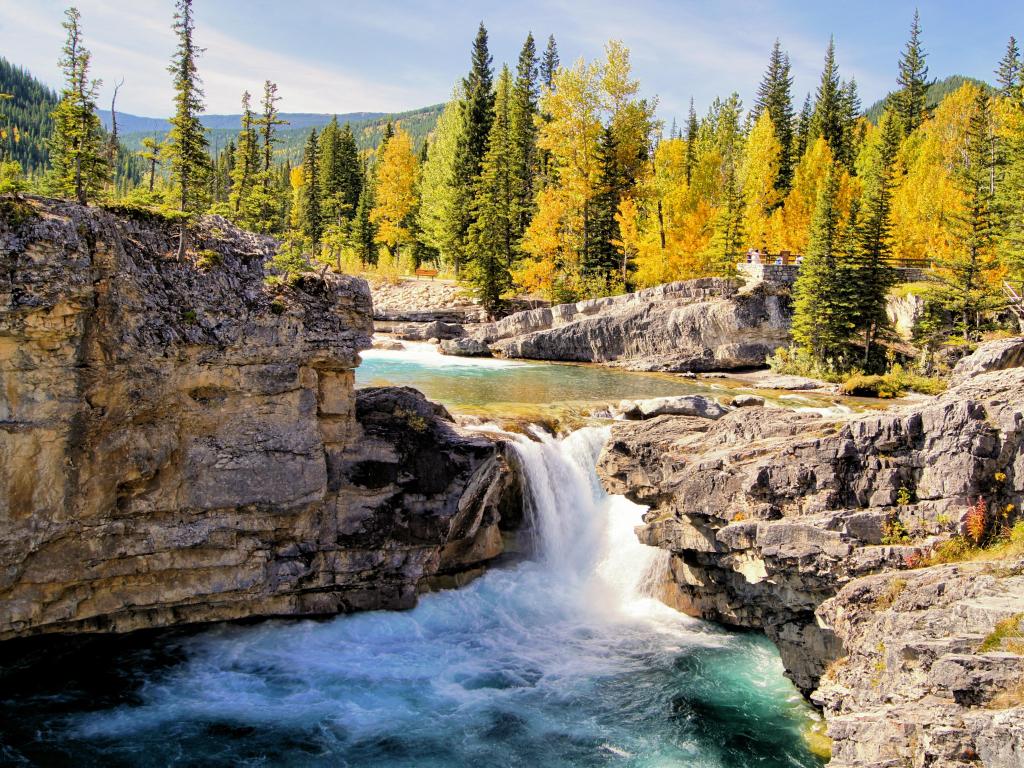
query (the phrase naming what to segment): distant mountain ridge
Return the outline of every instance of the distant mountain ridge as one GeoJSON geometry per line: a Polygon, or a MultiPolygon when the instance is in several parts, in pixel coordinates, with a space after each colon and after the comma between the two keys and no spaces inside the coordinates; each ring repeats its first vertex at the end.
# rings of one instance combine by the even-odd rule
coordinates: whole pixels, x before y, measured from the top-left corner
{"type": "MultiPolygon", "coordinates": [[[[968,83],[980,85],[991,90],[992,86],[984,81],[976,78],[960,75],[952,75],[939,80],[933,81],[928,87],[926,94],[926,105],[928,109],[933,109],[948,95],[968,83]]],[[[884,111],[886,104],[893,94],[892,92],[885,97],[877,101],[865,110],[864,115],[873,123],[878,123],[884,111]]]]}
{"type": "MultiPolygon", "coordinates": [[[[140,116],[118,111],[117,118],[119,133],[125,134],[138,133],[166,133],[170,128],[168,119],[140,116]]],[[[281,118],[287,120],[291,128],[300,129],[319,128],[329,123],[335,115],[323,113],[281,113],[281,118]]],[[[201,116],[202,125],[211,130],[226,129],[239,129],[241,118],[241,114],[210,114],[201,116]]],[[[336,115],[339,123],[350,122],[362,122],[384,118],[389,113],[373,112],[355,112],[336,115]]],[[[103,124],[108,131],[111,127],[111,110],[99,109],[98,113],[103,124]]]]}

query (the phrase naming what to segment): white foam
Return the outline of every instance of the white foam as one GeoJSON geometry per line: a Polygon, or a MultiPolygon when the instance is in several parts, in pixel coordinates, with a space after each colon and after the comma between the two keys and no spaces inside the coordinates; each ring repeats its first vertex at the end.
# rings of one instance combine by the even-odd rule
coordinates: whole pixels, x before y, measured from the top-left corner
{"type": "Polygon", "coordinates": [[[484,357],[466,357],[442,354],[436,345],[426,342],[401,341],[402,350],[370,349],[360,353],[362,360],[377,360],[413,363],[427,367],[461,367],[500,368],[523,367],[530,364],[526,362],[484,357]]]}

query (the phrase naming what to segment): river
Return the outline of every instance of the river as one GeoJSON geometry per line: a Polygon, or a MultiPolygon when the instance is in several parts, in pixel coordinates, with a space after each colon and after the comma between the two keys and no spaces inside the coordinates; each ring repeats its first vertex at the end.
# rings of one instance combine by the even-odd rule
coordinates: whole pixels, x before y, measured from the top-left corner
{"type": "MultiPolygon", "coordinates": [[[[327,620],[276,621],[130,636],[41,643],[5,658],[0,707],[0,763],[90,766],[204,765],[397,767],[526,766],[681,766],[705,768],[820,766],[800,737],[811,712],[784,675],[775,648],[760,635],[732,633],[677,613],[648,596],[645,584],[667,554],[639,544],[633,532],[644,509],[601,490],[594,468],[608,428],[592,425],[565,437],[513,437],[525,471],[536,550],[532,559],[492,570],[463,589],[427,594],[411,612],[366,612],[327,620]]],[[[474,377],[523,369],[500,361],[464,366],[474,377]]],[[[380,369],[361,372],[362,382],[382,376],[380,369]]]]}

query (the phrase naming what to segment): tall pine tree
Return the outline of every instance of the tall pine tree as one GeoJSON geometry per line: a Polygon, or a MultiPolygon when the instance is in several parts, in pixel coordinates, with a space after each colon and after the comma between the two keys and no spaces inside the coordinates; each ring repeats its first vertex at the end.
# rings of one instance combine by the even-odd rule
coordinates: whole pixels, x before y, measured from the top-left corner
{"type": "Polygon", "coordinates": [[[775,182],[775,187],[783,196],[789,189],[792,181],[793,163],[794,113],[791,94],[792,82],[791,69],[788,56],[782,52],[780,41],[776,39],[769,61],[768,68],[759,87],[753,112],[754,123],[762,112],[767,112],[771,119],[780,148],[778,175],[775,182]]]}
{"type": "Polygon", "coordinates": [[[854,306],[852,316],[855,330],[863,343],[863,364],[866,369],[881,362],[873,360],[872,353],[878,340],[888,324],[886,309],[889,291],[895,282],[896,274],[891,264],[892,246],[891,221],[895,166],[905,118],[896,114],[886,113],[880,122],[874,156],[864,179],[865,189],[861,206],[855,255],[854,306]]]}
{"type": "Polygon", "coordinates": [[[231,207],[236,215],[240,213],[243,206],[247,207],[257,178],[259,159],[259,147],[254,122],[255,116],[252,110],[250,93],[245,91],[242,98],[241,130],[238,137],[235,160],[231,175],[231,192],[230,199],[231,207]]]}
{"type": "Polygon", "coordinates": [[[521,237],[532,217],[539,164],[536,119],[538,112],[539,85],[538,80],[538,62],[532,32],[527,38],[519,55],[515,83],[512,89],[509,111],[510,128],[513,146],[515,212],[517,237],[521,237]]]}
{"type": "Polygon", "coordinates": [[[550,90],[554,87],[554,75],[560,64],[559,56],[555,39],[553,35],[549,35],[546,48],[540,62],[539,69],[541,84],[550,90]]]}
{"type": "Polygon", "coordinates": [[[922,124],[926,116],[926,98],[928,69],[924,62],[926,57],[920,39],[921,30],[918,12],[915,8],[910,37],[900,58],[898,80],[900,88],[893,96],[893,107],[904,136],[908,136],[922,124]]]}
{"type": "Polygon", "coordinates": [[[823,138],[829,146],[835,158],[846,158],[845,112],[843,95],[836,63],[834,39],[830,38],[825,59],[825,64],[817,91],[813,113],[810,119],[807,144],[811,144],[818,136],[823,138]]]}
{"type": "Polygon", "coordinates": [[[697,158],[697,143],[699,127],[697,115],[695,110],[693,97],[691,97],[685,135],[686,145],[685,157],[684,161],[685,165],[685,176],[687,185],[690,185],[697,158]]]}
{"type": "Polygon", "coordinates": [[[100,190],[110,177],[110,170],[100,121],[95,108],[99,81],[89,79],[90,52],[83,46],[79,11],[72,7],[65,12],[66,19],[63,23],[67,36],[59,64],[66,79],[61,99],[52,114],[53,132],[49,143],[52,184],[60,195],[73,196],[83,205],[100,190]]]}
{"type": "Polygon", "coordinates": [[[1014,37],[1010,36],[1005,54],[995,72],[999,88],[998,93],[1001,97],[1014,99],[1020,103],[1024,104],[1024,69],[1022,69],[1020,51],[1014,37]]]}
{"type": "MultiPolygon", "coordinates": [[[[170,161],[171,175],[178,189],[180,211],[198,211],[203,206],[202,193],[210,168],[207,137],[199,116],[204,109],[203,94],[195,63],[200,51],[193,42],[194,22],[192,11],[192,0],[177,0],[174,27],[178,40],[176,51],[168,70],[172,74],[175,93],[175,115],[170,119],[171,129],[168,134],[167,154],[170,161]]],[[[181,225],[179,243],[179,258],[183,258],[187,245],[187,230],[184,220],[181,225]]]]}
{"type": "Polygon", "coordinates": [[[475,220],[470,230],[470,242],[475,257],[467,269],[467,278],[480,302],[489,315],[493,316],[501,306],[504,293],[512,286],[511,271],[517,258],[521,236],[516,186],[517,178],[516,137],[513,130],[512,107],[514,96],[511,74],[506,66],[500,74],[497,86],[494,114],[476,197],[475,220]]]}
{"type": "Polygon", "coordinates": [[[311,243],[315,253],[321,242],[324,226],[321,198],[320,159],[317,133],[314,127],[307,139],[305,147],[302,167],[303,175],[302,198],[302,228],[303,234],[311,243]]]}

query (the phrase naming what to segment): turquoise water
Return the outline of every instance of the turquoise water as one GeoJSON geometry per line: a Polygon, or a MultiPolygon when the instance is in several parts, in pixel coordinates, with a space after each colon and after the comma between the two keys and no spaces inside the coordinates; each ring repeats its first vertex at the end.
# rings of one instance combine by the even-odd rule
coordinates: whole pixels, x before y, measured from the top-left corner
{"type": "MultiPolygon", "coordinates": [[[[670,768],[818,768],[800,736],[812,713],[786,678],[774,646],[758,635],[731,633],[675,612],[651,597],[652,583],[666,570],[668,553],[641,545],[634,532],[644,509],[602,491],[593,467],[609,430],[590,426],[562,439],[511,437],[524,470],[535,553],[530,560],[492,570],[462,590],[427,594],[411,612],[372,612],[320,621],[276,621],[115,637],[84,637],[0,645],[0,764],[63,766],[340,766],[351,768],[478,768],[482,766],[670,768]]],[[[578,366],[442,359],[427,348],[415,346],[401,353],[370,352],[357,374],[358,384],[411,384],[451,406],[505,409],[525,402],[543,405],[702,391],[689,382],[578,366]]]]}
{"type": "Polygon", "coordinates": [[[506,416],[523,405],[550,406],[577,404],[614,403],[622,399],[636,399],[695,393],[721,395],[729,391],[723,386],[708,386],[667,374],[647,374],[614,370],[597,366],[451,357],[442,355],[430,344],[407,343],[404,351],[369,350],[363,353],[363,361],[356,372],[357,386],[400,385],[417,387],[429,398],[458,409],[480,409],[506,416]]]}
{"type": "Polygon", "coordinates": [[[173,633],[117,642],[83,639],[57,652],[45,646],[4,659],[0,667],[0,759],[1,763],[88,766],[347,766],[353,768],[524,766],[593,766],[719,768],[820,766],[800,740],[808,709],[785,678],[775,649],[760,636],[731,634],[676,613],[647,596],[649,576],[664,568],[666,553],[639,544],[633,532],[643,509],[601,491],[592,468],[607,432],[589,427],[563,439],[517,444],[529,487],[529,511],[539,544],[534,560],[491,571],[464,589],[426,595],[416,609],[402,613],[374,612],[322,621],[266,622],[251,626],[222,626],[191,634],[173,633]]]}

